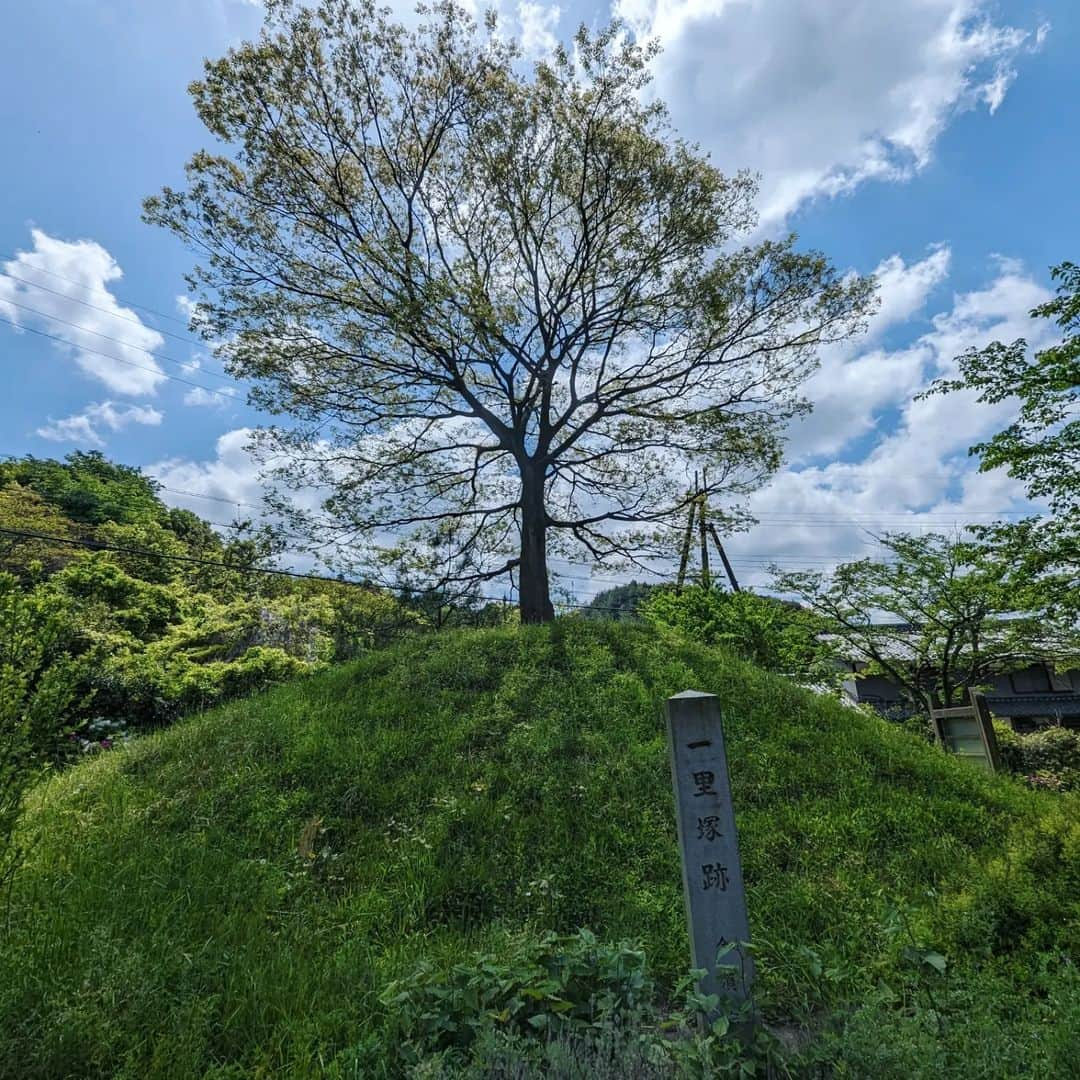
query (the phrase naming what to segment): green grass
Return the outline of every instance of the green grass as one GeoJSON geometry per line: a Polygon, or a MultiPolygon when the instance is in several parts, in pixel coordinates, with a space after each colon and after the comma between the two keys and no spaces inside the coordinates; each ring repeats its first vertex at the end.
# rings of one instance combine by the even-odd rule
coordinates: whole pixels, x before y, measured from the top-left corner
{"type": "Polygon", "coordinates": [[[0,1076],[314,1076],[350,1060],[350,1048],[384,1030],[380,990],[424,958],[447,965],[524,929],[589,927],[605,939],[643,942],[654,975],[670,985],[689,964],[661,702],[686,687],[716,692],[722,700],[764,1015],[770,1022],[805,1031],[796,1074],[880,1077],[1068,1075],[1080,1051],[1080,816],[1075,798],[1028,791],[1007,778],[987,777],[901,731],[719,654],[634,626],[565,621],[550,627],[455,633],[411,640],[362,661],[208,713],[80,765],[35,791],[25,825],[34,852],[14,887],[0,958],[0,1076]],[[297,853],[305,826],[319,818],[312,859],[297,853]],[[920,958],[929,950],[947,958],[944,976],[920,958]]]}

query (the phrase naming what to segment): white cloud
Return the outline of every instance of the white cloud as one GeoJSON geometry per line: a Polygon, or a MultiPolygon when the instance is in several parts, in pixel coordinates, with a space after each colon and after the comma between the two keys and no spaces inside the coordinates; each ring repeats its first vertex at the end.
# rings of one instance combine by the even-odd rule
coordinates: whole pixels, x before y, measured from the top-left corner
{"type": "Polygon", "coordinates": [[[90,404],[80,413],[57,420],[50,418],[46,424],[38,428],[36,432],[40,437],[54,441],[80,443],[100,447],[105,445],[100,429],[116,432],[131,424],[160,426],[164,415],[152,406],[118,405],[111,401],[90,404]]]}
{"type": "MultiPolygon", "coordinates": [[[[972,394],[964,392],[915,400],[915,395],[937,377],[956,375],[955,357],[969,347],[1025,337],[1034,350],[1048,345],[1054,333],[1045,320],[1033,321],[1027,312],[1052,295],[1013,260],[997,259],[993,280],[982,288],[954,295],[950,307],[929,319],[929,329],[904,348],[891,351],[876,346],[837,359],[832,369],[836,390],[811,389],[824,419],[812,437],[796,432],[796,458],[768,486],[753,496],[750,507],[762,522],[748,534],[732,537],[727,546],[737,560],[770,559],[821,566],[849,557],[874,554],[872,535],[887,531],[941,531],[1011,513],[1034,511],[1019,483],[1000,470],[980,474],[967,448],[1007,424],[1015,408],[1009,401],[996,406],[976,403],[972,394]],[[837,460],[844,446],[860,436],[870,443],[849,460],[837,460]],[[874,410],[885,406],[896,412],[888,424],[877,428],[874,410]]],[[[917,315],[919,288],[941,280],[948,259],[942,248],[928,258],[940,260],[932,270],[925,261],[906,267],[888,259],[889,274],[882,274],[884,307],[917,315]]],[[[749,583],[765,584],[767,574],[745,562],[749,583]]]]}
{"type": "Polygon", "coordinates": [[[121,305],[106,286],[123,276],[120,268],[105,248],[90,240],[67,242],[32,229],[33,250],[22,252],[0,265],[0,315],[21,327],[39,330],[65,340],[55,347],[73,359],[79,368],[114,392],[131,396],[153,394],[166,376],[151,353],[164,345],[164,337],[141,321],[134,311],[121,305]]]}
{"type": "Polygon", "coordinates": [[[226,432],[216,440],[214,458],[204,461],[176,458],[168,459],[148,466],[146,471],[170,489],[162,492],[162,498],[171,505],[183,507],[207,518],[216,518],[215,505],[230,504],[239,516],[251,517],[262,504],[263,487],[260,481],[260,466],[248,449],[254,434],[252,429],[245,427],[226,432]]]}
{"type": "Polygon", "coordinates": [[[550,54],[557,44],[556,30],[561,14],[561,8],[557,5],[546,5],[535,0],[520,0],[517,7],[517,25],[518,37],[524,54],[529,57],[537,57],[550,54]]]}
{"type": "MultiPolygon", "coordinates": [[[[239,520],[249,520],[256,524],[282,524],[264,504],[265,487],[261,479],[263,467],[251,451],[255,430],[243,426],[226,432],[216,440],[213,456],[203,460],[172,458],[146,466],[145,472],[162,483],[161,497],[167,504],[187,509],[214,523],[227,526],[239,520]]],[[[303,546],[296,543],[278,559],[279,565],[303,572],[325,572],[325,565],[312,554],[298,549],[303,546]]],[[[294,504],[308,510],[316,510],[325,493],[312,487],[292,493],[294,504]]]]}
{"type": "Polygon", "coordinates": [[[921,260],[908,265],[896,254],[882,261],[874,272],[878,280],[880,305],[871,321],[865,337],[821,350],[821,366],[803,388],[806,395],[814,404],[814,412],[792,425],[787,458],[798,463],[822,455],[835,455],[855,439],[874,429],[880,411],[905,401],[920,385],[923,369],[929,358],[924,344],[917,342],[905,349],[889,352],[878,345],[885,331],[908,322],[922,311],[932,291],[947,278],[951,252],[941,245],[921,260]]]}
{"type": "Polygon", "coordinates": [[[237,393],[234,389],[228,387],[212,390],[201,387],[196,387],[189,390],[184,394],[183,401],[185,405],[222,408],[235,398],[237,393]]]}
{"type": "Polygon", "coordinates": [[[1039,48],[1049,28],[1044,24],[1033,33],[995,21],[988,0],[759,0],[614,0],[613,11],[627,20],[639,37],[657,38],[665,48],[656,63],[657,92],[668,103],[679,132],[701,143],[723,169],[749,168],[762,173],[761,209],[763,224],[777,226],[805,200],[847,192],[868,179],[906,179],[929,163],[936,141],[957,113],[983,103],[995,112],[1016,75],[1016,60],[1025,51],[1039,48]]]}

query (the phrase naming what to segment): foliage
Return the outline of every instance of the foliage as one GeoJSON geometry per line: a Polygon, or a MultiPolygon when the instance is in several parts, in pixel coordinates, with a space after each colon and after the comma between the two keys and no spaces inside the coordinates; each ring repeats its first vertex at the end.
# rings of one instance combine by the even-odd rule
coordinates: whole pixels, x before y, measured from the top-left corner
{"type": "MultiPolygon", "coordinates": [[[[0,547],[3,564],[17,576],[4,578],[4,594],[14,610],[38,613],[20,622],[24,657],[38,656],[55,680],[66,679],[72,697],[66,709],[38,707],[27,767],[61,758],[63,746],[87,749],[116,741],[101,732],[130,732],[171,721],[187,711],[358,656],[424,624],[424,620],[385,592],[344,583],[284,580],[259,573],[276,551],[274,540],[263,531],[239,524],[233,537],[225,540],[194,513],[167,508],[158,498],[155,485],[137,470],[114,464],[96,454],[73,454],[64,462],[23,459],[0,463],[0,527],[77,540],[102,549],[15,538],[0,547]]],[[[29,659],[17,665],[34,686],[39,677],[29,659]]]]}
{"type": "MultiPolygon", "coordinates": [[[[688,950],[662,711],[664,697],[691,687],[720,695],[757,965],[757,1006],[795,1074],[851,1076],[1069,1076],[1080,1050],[1080,984],[1072,958],[1080,948],[1080,809],[1073,793],[1049,795],[971,768],[904,731],[673,633],[646,627],[565,619],[554,624],[408,638],[342,666],[222,707],[87,759],[33,791],[22,828],[30,856],[12,884],[10,929],[0,960],[0,1076],[168,1079],[270,1075],[401,1076],[392,1056],[402,1028],[381,994],[431,964],[416,1001],[444,983],[462,989],[452,970],[478,956],[510,957],[514,939],[591,928],[601,943],[639,942],[665,1013],[679,1010],[688,950]]],[[[515,1052],[595,1062],[604,1046],[525,1037],[510,1047],[476,1045],[508,1077],[515,1052]]],[[[603,1036],[631,1062],[651,1020],[603,1036]]],[[[709,1051],[722,1061],[726,1036],[709,1051]]]]}
{"type": "Polygon", "coordinates": [[[25,790],[37,776],[44,761],[56,754],[56,739],[75,697],[71,660],[62,650],[65,627],[56,606],[26,596],[14,576],[0,571],[0,887],[6,884],[23,851],[13,838],[25,790]]]}
{"type": "Polygon", "coordinates": [[[613,621],[633,621],[638,618],[641,605],[657,589],[656,585],[632,581],[627,584],[613,587],[599,593],[580,611],[583,618],[613,621]]]}
{"type": "Polygon", "coordinates": [[[135,468],[108,461],[99,451],[76,451],[66,457],[65,462],[28,457],[0,462],[0,489],[16,484],[35,491],[50,505],[56,507],[69,521],[94,526],[109,522],[124,524],[157,519],[165,511],[157,496],[157,484],[135,468]]]}
{"type": "Polygon", "coordinates": [[[676,629],[707,645],[719,645],[766,670],[814,680],[831,678],[835,672],[835,654],[828,644],[820,640],[822,622],[811,613],[791,603],[745,591],[731,593],[690,585],[679,592],[672,588],[657,589],[649,598],[642,611],[643,618],[651,624],[676,629]]]}
{"type": "MultiPolygon", "coordinates": [[[[33,490],[11,482],[7,487],[0,486],[0,530],[12,530],[0,533],[0,572],[12,573],[28,583],[41,575],[53,572],[70,560],[75,548],[56,541],[26,538],[15,534],[30,532],[63,540],[73,538],[78,532],[71,521],[33,490]]],[[[4,466],[0,462],[0,476],[4,466]]]]}
{"type": "Polygon", "coordinates": [[[979,455],[981,471],[1002,467],[1025,483],[1030,498],[1047,499],[1058,514],[1080,509],[1080,293],[1080,266],[1066,261],[1050,270],[1058,284],[1056,297],[1030,311],[1031,318],[1051,319],[1064,336],[1055,344],[1029,356],[1027,342],[1020,338],[1007,345],[997,341],[983,348],[971,348],[957,358],[961,377],[936,381],[928,394],[975,390],[978,402],[993,405],[1015,399],[1020,402],[1016,420],[990,439],[971,448],[971,453],[979,455]]]}
{"type": "Polygon", "coordinates": [[[894,681],[913,708],[920,711],[963,703],[969,688],[980,686],[995,676],[1024,667],[1034,659],[1047,660],[1073,652],[1076,638],[1067,619],[1063,627],[1059,601],[1052,589],[1030,589],[1007,552],[988,542],[937,534],[912,535],[900,533],[881,537],[887,560],[869,559],[841,565],[830,575],[814,572],[773,573],[776,590],[795,597],[818,617],[825,632],[836,642],[837,651],[863,675],[883,675],[894,681]]]}
{"type": "MultiPolygon", "coordinates": [[[[527,933],[508,940],[497,955],[474,956],[443,972],[424,962],[410,976],[390,983],[379,997],[391,1015],[390,1061],[399,1068],[411,1067],[414,1075],[463,1077],[578,1075],[582,1077],[710,1077],[735,1073],[753,1075],[755,1056],[767,1062],[774,1045],[763,1031],[746,1046],[737,1037],[732,1021],[742,1013],[722,1011],[712,1023],[701,1022],[719,1009],[718,998],[702,996],[694,987],[694,972],[682,982],[673,995],[682,1008],[664,1011],[642,949],[630,943],[607,944],[585,929],[569,935],[527,933]]],[[[338,1061],[356,1066],[360,1055],[355,1050],[339,1055],[338,1061]]]]}
{"type": "Polygon", "coordinates": [[[627,944],[606,946],[585,930],[575,935],[563,936],[550,933],[509,942],[499,955],[483,955],[455,965],[447,973],[424,963],[406,978],[391,982],[379,996],[393,1023],[394,1042],[403,1058],[417,1060],[424,1053],[452,1048],[468,1050],[477,1037],[493,1025],[513,1035],[541,1031],[552,1034],[599,1027],[619,1013],[638,1012],[654,992],[642,951],[627,944]]]}
{"type": "Polygon", "coordinates": [[[747,173],[724,177],[695,146],[675,137],[665,109],[649,94],[653,49],[640,47],[617,23],[594,32],[582,25],[572,44],[530,67],[490,16],[481,26],[454,0],[433,3],[405,27],[370,0],[272,4],[262,35],[209,63],[191,90],[198,115],[219,146],[190,158],[186,190],[165,189],[145,202],[145,219],[168,228],[197,250],[198,328],[214,343],[234,373],[255,381],[254,401],[292,421],[261,433],[266,459],[278,461],[282,492],[325,485],[332,493],[315,519],[297,512],[294,525],[320,540],[336,533],[372,565],[379,537],[434,586],[515,575],[523,621],[553,619],[547,572],[548,552],[610,560],[666,549],[666,525],[685,518],[690,469],[709,466],[709,493],[738,499],[778,467],[785,423],[807,407],[797,391],[814,367],[818,345],[850,336],[871,306],[871,282],[837,272],[820,253],[796,251],[793,237],[750,244],[755,183],[747,173]]]}
{"type": "Polygon", "coordinates": [[[1009,770],[1025,778],[1034,786],[1057,790],[1080,790],[1080,733],[1058,726],[1049,726],[1030,733],[1016,733],[1006,724],[999,722],[994,725],[1003,762],[1009,770]]]}

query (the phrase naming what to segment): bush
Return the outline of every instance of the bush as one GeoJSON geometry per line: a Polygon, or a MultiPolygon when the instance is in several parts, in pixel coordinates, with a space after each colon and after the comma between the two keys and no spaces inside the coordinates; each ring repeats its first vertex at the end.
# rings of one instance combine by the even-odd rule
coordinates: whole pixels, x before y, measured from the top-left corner
{"type": "Polygon", "coordinates": [[[636,1012],[650,999],[655,988],[646,970],[644,953],[629,944],[601,945],[590,932],[563,937],[552,933],[512,941],[500,956],[482,955],[443,972],[423,963],[410,977],[390,983],[380,998],[390,1012],[393,1032],[406,1056],[417,1058],[424,1052],[469,1048],[481,1033],[494,1026],[508,1033],[551,1032],[595,1027],[619,1013],[636,1012]]]}
{"type": "Polygon", "coordinates": [[[13,838],[25,791],[57,751],[66,716],[74,697],[72,663],[63,648],[65,630],[59,611],[52,605],[26,595],[13,575],[0,572],[0,886],[18,865],[20,851],[13,838]]]}
{"type": "Polygon", "coordinates": [[[1052,726],[1027,734],[1017,734],[1006,724],[996,722],[995,731],[1003,763],[1011,771],[1023,777],[1033,786],[1051,790],[1080,790],[1080,733],[1061,727],[1052,726]]]}
{"type": "Polygon", "coordinates": [[[705,1013],[715,1015],[719,1002],[694,991],[696,972],[684,979],[674,994],[682,1009],[664,1016],[640,944],[606,944],[584,928],[573,935],[527,934],[510,940],[498,955],[481,954],[444,971],[424,962],[411,975],[388,985],[379,999],[389,1012],[387,1045],[393,1046],[396,1065],[411,1067],[413,1076],[448,1077],[628,1077],[713,1076],[720,1069],[771,1054],[772,1040],[762,1031],[749,1049],[737,1042],[727,1015],[699,1029],[697,1021],[705,1013]]]}
{"type": "Polygon", "coordinates": [[[794,605],[776,599],[747,592],[728,593],[692,585],[678,592],[670,588],[656,589],[642,605],[641,613],[646,622],[679,630],[693,640],[706,645],[722,647],[765,670],[812,679],[834,676],[831,651],[819,640],[817,622],[811,614],[794,605]]]}

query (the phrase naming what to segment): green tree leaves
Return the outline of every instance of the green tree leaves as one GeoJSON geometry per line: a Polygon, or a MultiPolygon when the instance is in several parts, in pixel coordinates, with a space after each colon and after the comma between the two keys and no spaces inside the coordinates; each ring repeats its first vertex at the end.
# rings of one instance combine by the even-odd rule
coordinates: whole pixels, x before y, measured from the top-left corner
{"type": "Polygon", "coordinates": [[[388,555],[428,569],[424,584],[439,589],[514,575],[524,621],[553,618],[547,570],[548,552],[606,563],[665,551],[665,527],[685,516],[689,473],[708,466],[709,494],[735,500],[757,487],[778,467],[786,422],[807,407],[798,390],[815,365],[817,346],[853,334],[872,305],[872,282],[837,272],[820,253],[796,251],[793,238],[749,244],[755,184],[747,173],[726,176],[671,130],[663,105],[648,99],[650,49],[641,49],[617,23],[594,32],[582,27],[573,44],[528,70],[489,18],[483,28],[450,0],[424,8],[418,25],[405,28],[368,0],[273,4],[262,36],[209,63],[191,91],[199,117],[221,146],[192,156],[184,190],[166,189],[145,202],[145,219],[170,229],[197,250],[200,326],[236,374],[254,381],[253,402],[291,420],[260,435],[287,505],[289,491],[318,484],[332,492],[317,514],[295,513],[292,530],[344,539],[340,559],[368,571],[388,555]]]}
{"type": "Polygon", "coordinates": [[[961,374],[959,379],[939,380],[926,393],[933,394],[968,389],[977,391],[979,403],[996,404],[1015,398],[1020,403],[1016,420],[991,438],[972,447],[970,452],[979,456],[981,471],[1002,467],[1026,484],[1031,499],[1047,499],[1058,514],[1077,509],[1080,499],[1080,266],[1065,261],[1050,271],[1058,285],[1056,298],[1031,310],[1032,318],[1052,319],[1063,334],[1061,341],[1028,357],[1028,343],[1022,338],[1009,343],[994,342],[981,349],[972,348],[957,358],[961,374]]]}
{"type": "Polygon", "coordinates": [[[818,636],[823,624],[811,612],[777,599],[748,592],[731,593],[691,586],[679,592],[668,588],[655,590],[641,608],[642,617],[650,623],[678,629],[694,640],[711,645],[719,645],[765,669],[805,679],[831,679],[835,671],[833,649],[818,636]]]}
{"type": "Polygon", "coordinates": [[[835,642],[838,652],[864,675],[881,674],[894,681],[914,708],[921,711],[962,703],[968,687],[978,687],[994,676],[1025,666],[1034,659],[1049,660],[1068,646],[1055,636],[1060,606],[1052,589],[1033,589],[1007,551],[992,542],[941,534],[887,534],[879,539],[885,550],[882,560],[867,559],[841,565],[830,575],[813,572],[774,573],[774,585],[782,593],[794,596],[821,620],[820,625],[835,642]]]}

